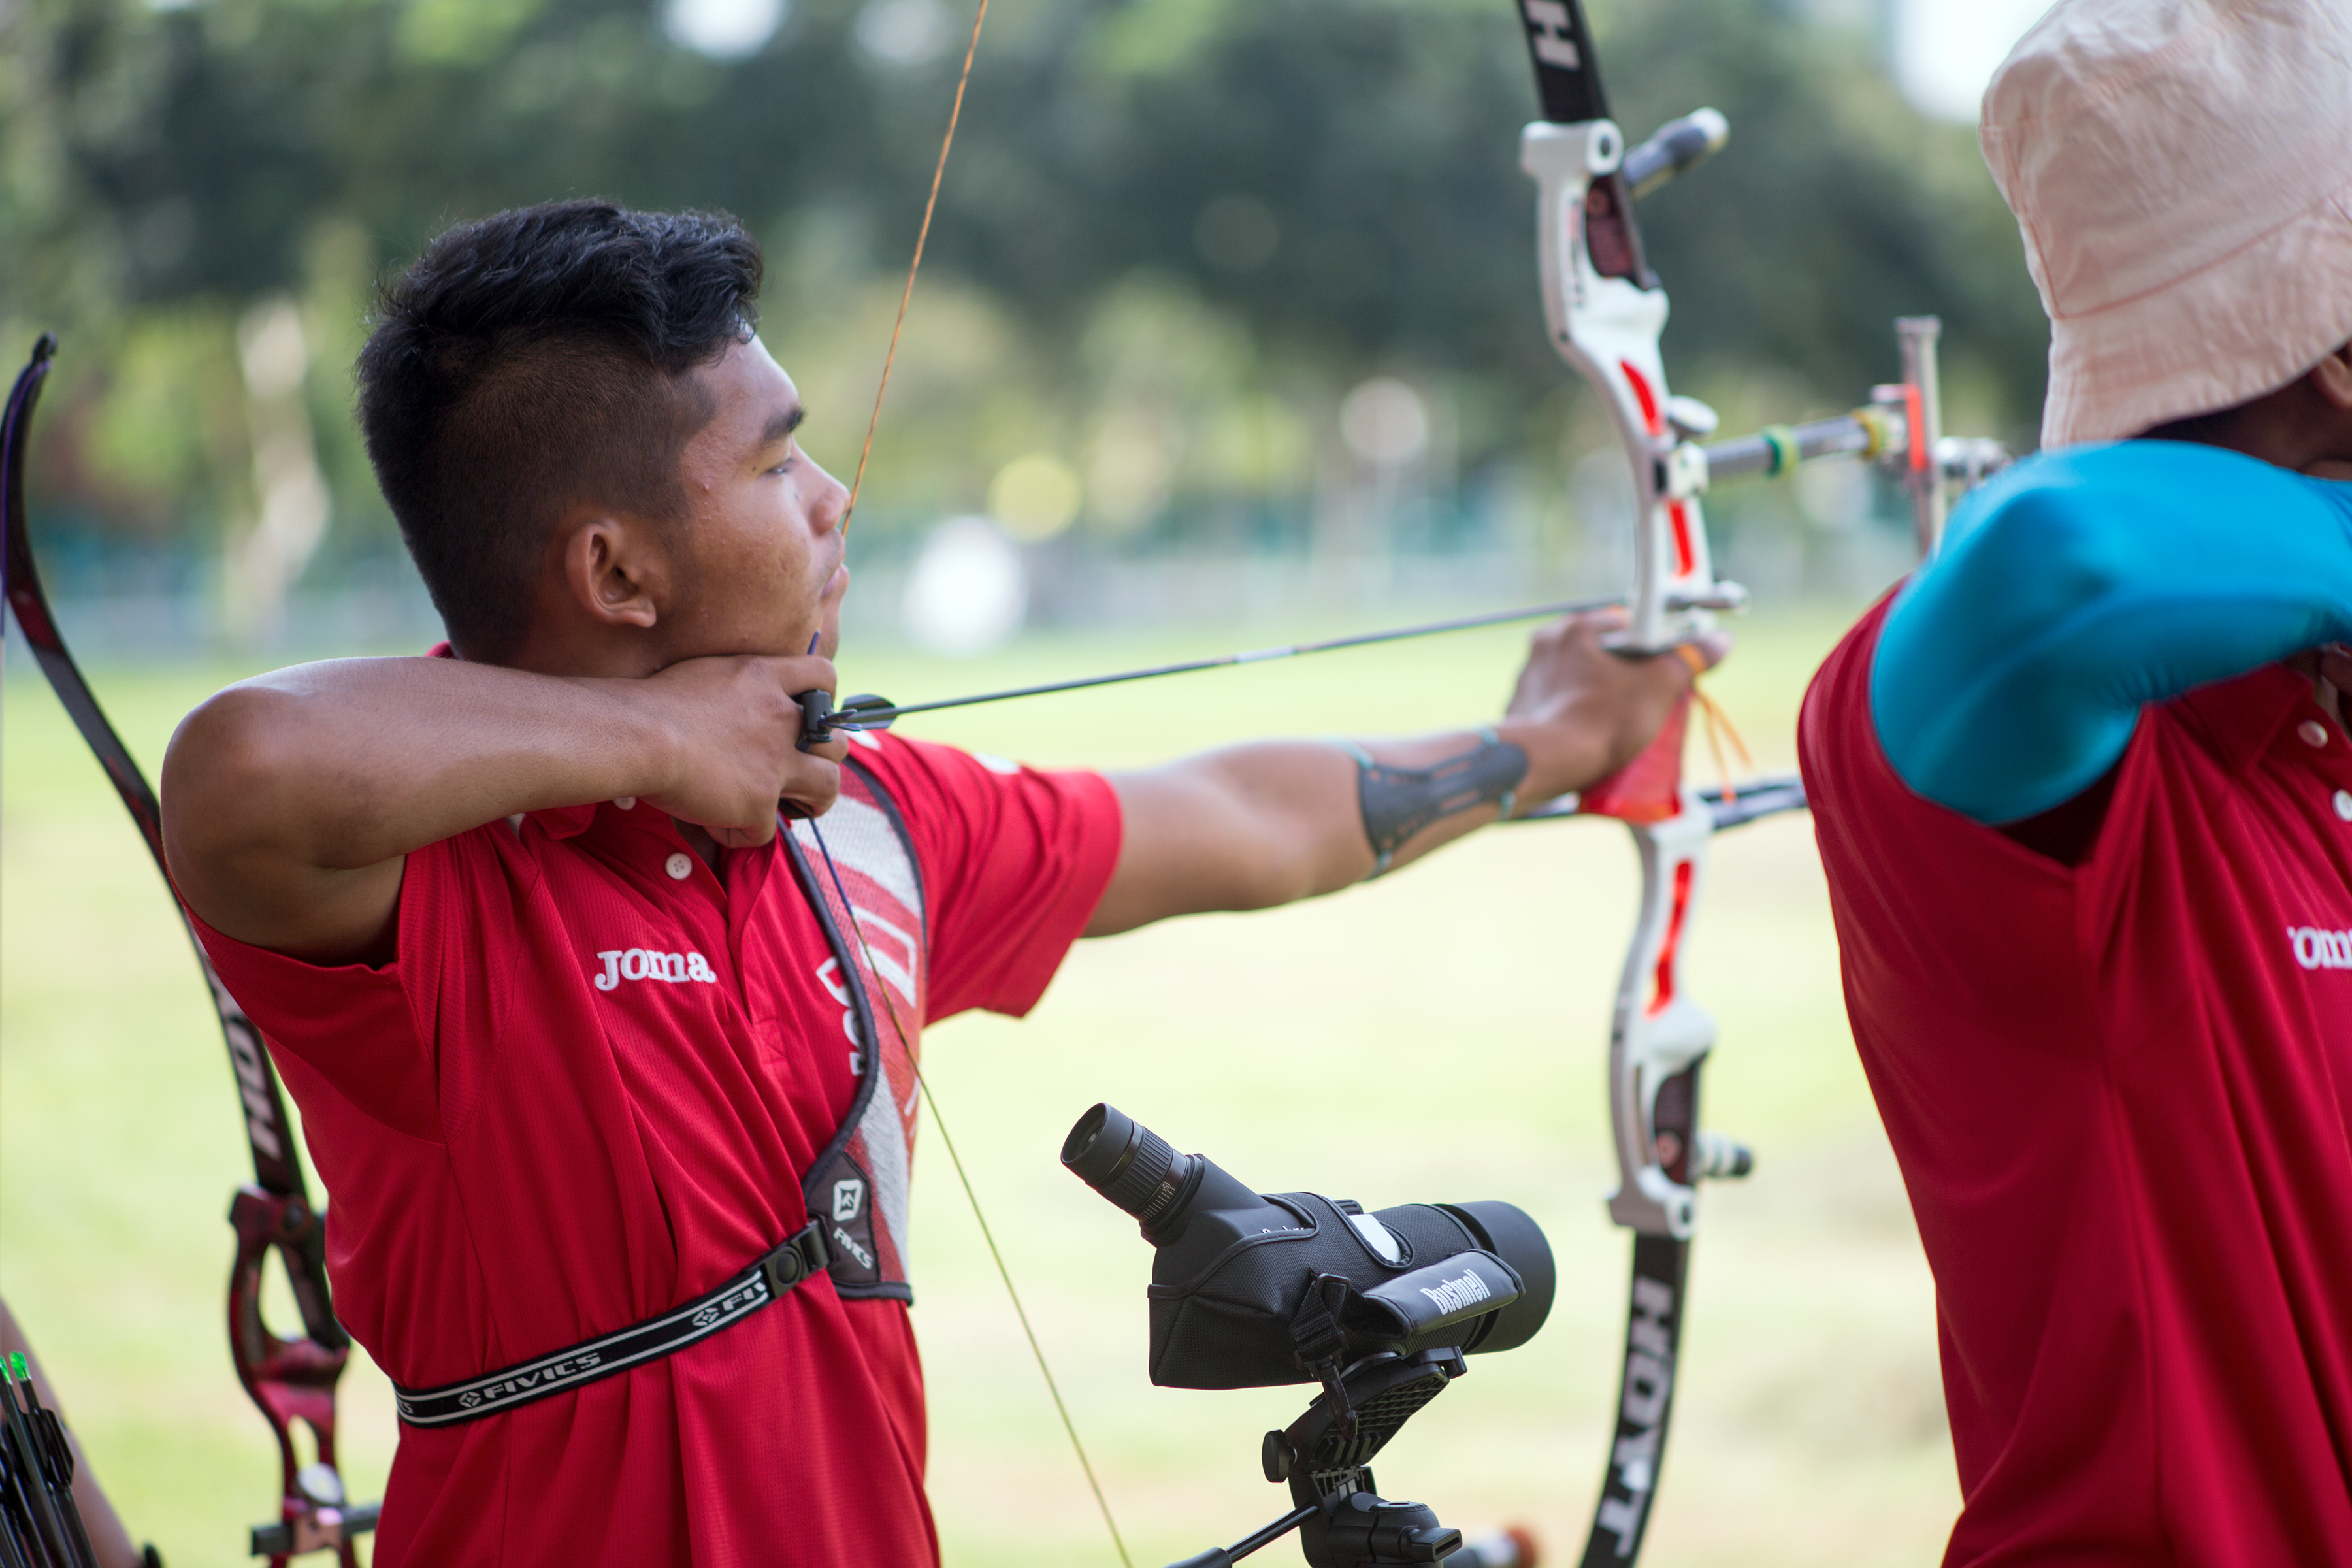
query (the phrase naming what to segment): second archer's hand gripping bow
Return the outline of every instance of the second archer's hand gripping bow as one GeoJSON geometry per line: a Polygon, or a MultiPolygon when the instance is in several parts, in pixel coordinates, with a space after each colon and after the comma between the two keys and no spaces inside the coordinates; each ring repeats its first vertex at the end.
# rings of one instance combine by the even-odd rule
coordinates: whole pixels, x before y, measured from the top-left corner
{"type": "MultiPolygon", "coordinates": [[[[1702,109],[1630,152],[1609,111],[1579,0],[1517,0],[1533,60],[1544,116],[1523,132],[1520,165],[1538,185],[1538,256],[1546,322],[1556,351],[1602,396],[1630,461],[1634,493],[1634,580],[1622,651],[1655,655],[1691,642],[1714,629],[1713,611],[1740,608],[1746,592],[1715,578],[1698,496],[1707,478],[1687,438],[1712,429],[1711,413],[1668,394],[1659,347],[1669,303],[1643,255],[1633,200],[1721,145],[1727,132],[1721,115],[1702,109]]],[[[1583,1568],[1630,1565],[1644,1539],[1671,1411],[1698,1179],[1747,1173],[1748,1151],[1696,1127],[1698,1072],[1717,1034],[1712,1017],[1683,992],[1681,952],[1719,812],[1738,807],[1704,797],[1681,777],[1685,703],[1649,751],[1621,774],[1583,795],[1580,810],[1625,821],[1636,842],[1643,881],[1636,929],[1614,1005],[1607,1089],[1620,1181],[1608,1204],[1613,1220],[1636,1233],[1615,1431],[1583,1568]]]]}
{"type": "MultiPolygon", "coordinates": [[[[310,1196],[295,1134],[258,1031],[224,985],[182,913],[229,1052],[256,1179],[237,1191],[229,1215],[238,1244],[227,1297],[231,1358],[240,1382],[273,1427],[281,1462],[279,1518],[251,1531],[251,1550],[282,1568],[290,1554],[335,1551],[342,1568],[359,1568],[353,1537],[373,1526],[377,1505],[348,1506],[337,1466],[335,1388],[350,1353],[350,1339],[333,1315],[324,1260],[324,1219],[310,1196]],[[272,1332],[261,1312],[262,1268],[273,1250],[278,1256],[302,1320],[302,1335],[289,1340],[272,1332]],[[293,1433],[297,1422],[310,1430],[312,1458],[304,1464],[293,1433]]],[[[16,382],[0,419],[0,588],[49,683],[109,777],[168,884],[157,797],[100,706],[64,644],[37,574],[27,530],[25,471],[32,416],[56,351],[56,339],[45,334],[16,382]]]]}

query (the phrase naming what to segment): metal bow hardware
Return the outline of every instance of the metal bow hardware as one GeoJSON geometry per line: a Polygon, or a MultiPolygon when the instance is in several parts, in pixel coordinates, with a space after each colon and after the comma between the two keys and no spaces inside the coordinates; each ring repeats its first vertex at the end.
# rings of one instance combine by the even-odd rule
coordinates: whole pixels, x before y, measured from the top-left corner
{"type": "MultiPolygon", "coordinates": [[[[227,1310],[231,1358],[240,1382],[271,1426],[281,1463],[278,1519],[251,1531],[251,1551],[282,1568],[289,1555],[328,1549],[337,1552],[342,1568],[358,1568],[354,1537],[374,1527],[378,1504],[348,1505],[337,1465],[335,1388],[350,1353],[350,1339],[334,1317],[324,1264],[324,1218],[310,1197],[299,1148],[274,1071],[257,1028],[226,990],[181,911],[227,1047],[256,1179],[236,1193],[228,1215],[237,1238],[227,1310]],[[302,1334],[284,1339],[268,1328],[260,1310],[263,1266],[273,1250],[278,1256],[302,1320],[302,1334]],[[295,1443],[295,1424],[309,1427],[313,1458],[305,1464],[295,1443]]],[[[29,540],[24,475],[32,417],[57,348],[55,337],[44,333],[11,391],[0,429],[0,588],[48,681],[111,782],[169,887],[157,797],[93,696],[63,642],[38,580],[29,540]]]]}
{"type": "MultiPolygon", "coordinates": [[[[1662,132],[1630,170],[1623,133],[1609,116],[1588,26],[1577,0],[1519,0],[1545,117],[1523,132],[1520,165],[1538,185],[1538,248],[1546,322],[1555,349],[1601,396],[1630,461],[1633,489],[1633,583],[1621,648],[1629,655],[1661,655],[1713,630],[1715,611],[1744,605],[1746,591],[1715,578],[1698,495],[1708,477],[1687,437],[1711,433],[1712,415],[1672,399],[1659,351],[1669,302],[1646,261],[1633,212],[1636,186],[1659,184],[1721,145],[1728,132],[1720,115],[1704,110],[1662,132]]],[[[1633,1560],[1646,1529],[1673,1400],[1696,1181],[1704,1174],[1745,1174],[1747,1152],[1712,1137],[1703,1146],[1696,1128],[1698,1071],[1717,1036],[1713,1018],[1682,989],[1682,947],[1716,826],[1712,808],[1681,777],[1687,704],[1627,772],[1586,794],[1576,808],[1624,820],[1634,837],[1643,874],[1640,914],[1614,1005],[1607,1090],[1620,1178],[1608,1204],[1612,1219],[1635,1232],[1628,1326],[1614,1440],[1584,1559],[1588,1568],[1633,1560]]]]}
{"type": "MultiPolygon", "coordinates": [[[[1905,381],[1874,389],[1871,405],[1844,416],[1700,447],[1717,422],[1705,405],[1669,394],[1658,345],[1669,302],[1643,252],[1633,202],[1725,145],[1729,129],[1720,113],[1702,108],[1630,151],[1609,110],[1580,0],[1516,0],[1530,49],[1544,117],[1523,131],[1520,165],[1538,185],[1538,247],[1545,318],[1555,350],[1601,395],[1629,459],[1633,484],[1634,577],[1622,652],[1660,655],[1711,632],[1715,613],[1743,607],[1746,590],[1715,578],[1699,497],[1714,478],[1779,474],[1811,458],[1850,455],[1875,459],[1906,488],[1922,554],[1938,547],[1951,485],[1973,483],[2008,460],[1998,444],[1941,437],[1933,317],[1898,321],[1905,381]]],[[[1614,1001],[1607,1083],[1619,1184],[1607,1201],[1612,1218],[1635,1234],[1615,1431],[1583,1568],[1626,1568],[1638,1554],[1651,1515],[1675,1386],[1698,1181],[1747,1175],[1754,1162],[1746,1147],[1698,1126],[1699,1071],[1717,1037],[1716,1021],[1685,991],[1682,961],[1713,835],[1734,825],[1806,806],[1801,783],[1793,777],[1700,791],[1681,776],[1687,704],[1634,764],[1577,800],[1530,816],[1604,815],[1626,823],[1638,849],[1643,883],[1634,932],[1614,1001]]]]}

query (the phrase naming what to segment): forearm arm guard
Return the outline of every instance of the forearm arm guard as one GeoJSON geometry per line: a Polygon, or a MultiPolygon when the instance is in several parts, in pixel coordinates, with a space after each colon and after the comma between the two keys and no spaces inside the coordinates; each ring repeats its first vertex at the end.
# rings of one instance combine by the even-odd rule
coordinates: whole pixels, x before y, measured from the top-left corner
{"type": "Polygon", "coordinates": [[[1500,740],[1492,729],[1481,729],[1482,743],[1476,748],[1419,770],[1380,763],[1352,742],[1339,742],[1359,766],[1360,802],[1367,839],[1376,858],[1374,878],[1388,871],[1399,848],[1423,828],[1439,820],[1485,804],[1500,803],[1498,820],[1507,820],[1514,812],[1517,788],[1528,770],[1526,753],[1514,743],[1500,740]]]}

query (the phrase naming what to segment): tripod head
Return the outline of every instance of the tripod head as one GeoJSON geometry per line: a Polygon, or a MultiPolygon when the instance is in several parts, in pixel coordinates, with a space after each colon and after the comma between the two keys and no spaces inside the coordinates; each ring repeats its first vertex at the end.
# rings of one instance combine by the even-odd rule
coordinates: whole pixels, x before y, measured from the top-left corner
{"type": "Polygon", "coordinates": [[[1315,1568],[1371,1568],[1437,1563],[1463,1547],[1462,1532],[1441,1524],[1433,1510],[1419,1502],[1385,1500],[1376,1491],[1369,1462],[1413,1415],[1467,1370],[1460,1352],[1447,1346],[1406,1355],[1381,1352],[1355,1363],[1289,1427],[1266,1433],[1260,1458],[1268,1481],[1289,1483],[1293,1510],[1230,1547],[1212,1549],[1171,1568],[1225,1568],[1297,1527],[1305,1558],[1315,1568]]]}

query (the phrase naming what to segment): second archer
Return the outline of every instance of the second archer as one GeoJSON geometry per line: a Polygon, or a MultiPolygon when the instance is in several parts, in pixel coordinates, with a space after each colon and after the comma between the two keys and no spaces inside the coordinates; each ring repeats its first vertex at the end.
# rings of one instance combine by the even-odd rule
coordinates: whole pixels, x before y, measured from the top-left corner
{"type": "Polygon", "coordinates": [[[1539,631],[1507,710],[1406,740],[1255,742],[1118,775],[1018,769],[902,736],[861,735],[801,752],[798,692],[830,689],[844,595],[843,487],[803,451],[800,395],[754,333],[761,255],[732,220],[572,202],[501,214],[449,230],[387,289],[359,367],[360,415],[374,469],[450,637],[438,657],[342,660],[289,668],[221,691],[183,723],[164,765],[164,826],[175,883],[226,984],[268,1037],[334,1201],[327,1247],[341,1317],[398,1384],[404,1428],[378,1530],[381,1565],[936,1562],[904,1240],[920,1028],[961,1011],[1028,1011],[1074,942],[1196,911],[1259,909],[1339,890],[1618,770],[1651,742],[1720,644],[1635,659],[1605,649],[1613,614],[1580,616],[1539,631]]]}

